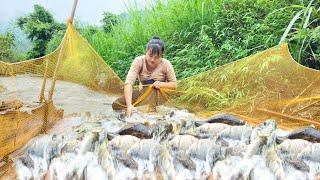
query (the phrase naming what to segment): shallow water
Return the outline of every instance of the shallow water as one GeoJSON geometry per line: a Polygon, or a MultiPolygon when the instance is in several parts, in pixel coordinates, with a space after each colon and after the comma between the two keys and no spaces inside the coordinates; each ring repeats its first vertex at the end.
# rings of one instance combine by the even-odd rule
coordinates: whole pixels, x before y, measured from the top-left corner
{"type": "MultiPolygon", "coordinates": [[[[53,99],[55,105],[60,108],[64,109],[65,115],[68,115],[74,113],[80,113],[89,112],[95,114],[103,113],[104,114],[108,114],[105,112],[112,112],[111,104],[116,98],[116,97],[96,92],[85,87],[81,85],[69,82],[57,80],[56,84],[53,99]]],[[[0,99],[9,99],[16,98],[20,99],[23,103],[28,104],[36,104],[39,100],[38,98],[41,90],[42,78],[37,76],[23,75],[18,75],[14,77],[0,77],[0,85],[4,87],[4,91],[0,93],[0,99]]],[[[46,88],[46,93],[45,97],[49,97],[46,95],[51,87],[51,80],[48,78],[46,88]]]]}

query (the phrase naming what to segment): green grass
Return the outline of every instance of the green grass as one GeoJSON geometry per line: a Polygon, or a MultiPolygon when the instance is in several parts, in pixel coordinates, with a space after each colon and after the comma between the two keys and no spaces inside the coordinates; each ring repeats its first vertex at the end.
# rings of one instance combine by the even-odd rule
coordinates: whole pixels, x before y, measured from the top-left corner
{"type": "MultiPolygon", "coordinates": [[[[316,10],[320,3],[316,1],[311,1],[290,0],[276,1],[262,0],[230,0],[226,1],[218,0],[173,0],[169,1],[153,0],[143,9],[138,9],[134,6],[128,6],[128,18],[123,19],[115,26],[112,32],[106,33],[98,29],[92,32],[93,27],[84,27],[80,31],[95,49],[123,80],[124,79],[132,61],[135,57],[144,53],[146,44],[151,37],[155,35],[159,36],[165,41],[165,57],[171,61],[175,69],[178,79],[182,79],[247,56],[276,45],[282,40],[288,42],[295,58],[305,65],[311,67],[320,69],[320,44],[319,11],[316,10]],[[290,28],[286,29],[295,15],[303,9],[305,13],[297,18],[290,28]]],[[[59,34],[49,44],[50,51],[57,45],[63,34],[59,34]]]]}

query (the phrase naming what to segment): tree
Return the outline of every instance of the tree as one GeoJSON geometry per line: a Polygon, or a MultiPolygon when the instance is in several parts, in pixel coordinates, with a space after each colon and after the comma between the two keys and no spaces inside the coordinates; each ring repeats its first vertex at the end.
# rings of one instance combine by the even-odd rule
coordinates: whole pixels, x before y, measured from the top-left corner
{"type": "Polygon", "coordinates": [[[14,45],[14,37],[13,33],[8,33],[5,35],[0,35],[0,60],[4,60],[9,61],[13,60],[14,55],[12,49],[12,48],[14,45]]]}
{"type": "Polygon", "coordinates": [[[43,7],[39,5],[34,5],[34,11],[30,14],[24,17],[18,18],[17,23],[21,30],[25,32],[26,33],[28,38],[32,41],[33,47],[28,53],[28,58],[33,58],[40,57],[44,55],[46,50],[47,44],[50,41],[54,34],[60,30],[65,29],[65,25],[55,22],[55,21],[51,13],[49,12],[43,7]]]}
{"type": "Polygon", "coordinates": [[[118,16],[109,12],[104,12],[103,15],[103,19],[101,20],[103,24],[103,28],[106,33],[112,32],[115,25],[119,23],[120,19],[118,16]]]}

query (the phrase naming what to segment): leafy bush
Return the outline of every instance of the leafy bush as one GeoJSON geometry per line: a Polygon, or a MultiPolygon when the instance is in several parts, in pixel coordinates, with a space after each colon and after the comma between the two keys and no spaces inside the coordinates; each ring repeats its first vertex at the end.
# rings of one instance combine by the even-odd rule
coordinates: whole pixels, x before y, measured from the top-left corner
{"type": "Polygon", "coordinates": [[[14,35],[12,33],[8,33],[5,35],[1,35],[0,33],[0,45],[1,43],[0,50],[0,60],[12,61],[14,57],[14,52],[13,54],[12,48],[14,45],[14,35]]]}
{"type": "Polygon", "coordinates": [[[165,58],[169,59],[173,64],[178,78],[184,78],[241,58],[245,57],[262,50],[269,48],[278,44],[295,14],[304,9],[305,15],[298,19],[288,35],[284,38],[289,42],[290,47],[295,59],[305,65],[316,68],[320,68],[319,63],[319,2],[314,1],[290,0],[277,1],[261,0],[230,0],[226,1],[220,0],[179,0],[163,1],[155,0],[150,2],[144,9],[139,9],[132,5],[128,7],[128,15],[123,18],[117,23],[113,24],[113,31],[103,31],[97,28],[95,31],[87,30],[95,33],[86,33],[87,28],[83,28],[81,32],[104,59],[119,75],[123,79],[124,79],[133,59],[137,56],[145,53],[145,45],[152,36],[156,35],[161,37],[165,43],[165,58]],[[305,21],[309,16],[308,28],[299,28],[305,21]]]}

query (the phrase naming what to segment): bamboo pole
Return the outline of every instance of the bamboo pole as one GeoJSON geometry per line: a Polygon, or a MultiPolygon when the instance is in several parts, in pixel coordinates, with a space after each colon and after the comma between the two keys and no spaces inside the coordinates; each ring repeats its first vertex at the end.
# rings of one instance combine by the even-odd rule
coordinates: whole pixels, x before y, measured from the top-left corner
{"type": "Polygon", "coordinates": [[[45,101],[44,93],[46,85],[47,76],[49,61],[49,59],[46,60],[46,65],[44,75],[42,84],[41,89],[41,91],[39,97],[39,102],[41,103],[45,101]]]}
{"type": "Polygon", "coordinates": [[[70,18],[71,22],[70,22],[72,25],[74,17],[76,8],[78,1],[79,0],[74,0],[74,2],[71,15],[70,17],[71,19],[70,18]]]}
{"type": "MultiPolygon", "coordinates": [[[[62,43],[59,53],[58,59],[53,76],[53,78],[51,86],[49,93],[48,101],[52,101],[53,93],[55,86],[55,85],[57,78],[57,74],[60,66],[63,53],[63,52],[65,48],[65,43],[62,43]]],[[[77,4],[78,0],[74,0],[74,2],[72,10],[71,15],[68,20],[68,24],[72,24],[73,22],[74,17],[77,4]]],[[[63,40],[65,40],[66,36],[65,37],[63,40]]]]}

